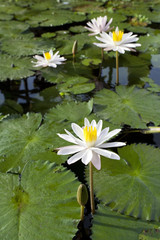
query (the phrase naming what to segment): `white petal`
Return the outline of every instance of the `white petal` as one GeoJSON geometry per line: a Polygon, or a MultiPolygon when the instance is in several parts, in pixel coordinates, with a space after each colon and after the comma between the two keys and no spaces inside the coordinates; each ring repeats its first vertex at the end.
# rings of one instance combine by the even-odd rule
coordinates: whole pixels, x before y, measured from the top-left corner
{"type": "Polygon", "coordinates": [[[56,134],[61,138],[69,142],[77,144],[76,143],[76,142],[74,138],[73,137],[66,134],[58,134],[60,133],[56,134]]]}
{"type": "Polygon", "coordinates": [[[91,148],[92,150],[93,151],[99,154],[100,155],[105,156],[105,157],[117,160],[121,160],[120,159],[119,155],[113,152],[106,150],[98,148],[91,148]]]}
{"type": "Polygon", "coordinates": [[[86,117],[84,120],[84,128],[85,126],[89,127],[90,125],[90,123],[88,119],[86,117]]]}
{"type": "Polygon", "coordinates": [[[101,168],[101,162],[100,155],[94,152],[92,152],[93,154],[92,160],[91,161],[94,166],[97,170],[100,170],[101,168]]]}
{"type": "Polygon", "coordinates": [[[73,154],[80,151],[84,149],[84,147],[75,145],[69,145],[71,146],[67,146],[58,148],[60,150],[56,153],[59,155],[64,155],[73,154]]]}
{"type": "Polygon", "coordinates": [[[82,140],[84,140],[84,138],[83,129],[78,125],[74,123],[72,123],[71,126],[75,134],[82,140]]]}
{"type": "Polygon", "coordinates": [[[93,128],[97,126],[96,121],[94,120],[92,120],[91,125],[93,128]]]}
{"type": "Polygon", "coordinates": [[[86,150],[87,149],[83,150],[74,155],[67,160],[67,163],[70,164],[74,163],[80,159],[82,158],[86,151],[86,150]]]}
{"type": "Polygon", "coordinates": [[[81,146],[85,146],[86,145],[85,142],[84,142],[77,138],[72,135],[68,130],[64,129],[69,136],[73,139],[74,139],[75,143],[81,146]]]}
{"type": "Polygon", "coordinates": [[[109,127],[108,127],[104,129],[103,129],[100,134],[98,138],[97,139],[97,140],[95,144],[95,146],[97,146],[103,143],[104,142],[103,139],[107,136],[109,131],[109,127]]]}
{"type": "Polygon", "coordinates": [[[89,149],[88,148],[82,158],[82,162],[86,165],[90,162],[93,156],[92,151],[89,149]]]}
{"type": "Polygon", "coordinates": [[[108,133],[106,141],[107,140],[108,140],[119,133],[121,130],[122,129],[114,129],[116,130],[112,130],[112,131],[108,133]]]}
{"type": "Polygon", "coordinates": [[[126,53],[125,52],[123,47],[119,47],[119,45],[117,51],[122,54],[126,53]]]}
{"type": "Polygon", "coordinates": [[[105,148],[118,147],[125,146],[126,144],[127,143],[119,142],[113,142],[109,143],[105,143],[98,146],[100,148],[105,148]]]}
{"type": "Polygon", "coordinates": [[[48,66],[51,67],[56,68],[58,66],[54,63],[48,63],[48,66]]]}
{"type": "Polygon", "coordinates": [[[97,136],[98,138],[100,134],[102,129],[103,121],[101,119],[97,124],[97,136]]]}

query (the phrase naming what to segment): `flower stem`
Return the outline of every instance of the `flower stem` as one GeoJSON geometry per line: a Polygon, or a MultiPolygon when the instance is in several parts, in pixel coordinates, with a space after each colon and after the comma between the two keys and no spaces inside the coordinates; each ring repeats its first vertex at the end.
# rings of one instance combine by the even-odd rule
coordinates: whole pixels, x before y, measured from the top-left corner
{"type": "Polygon", "coordinates": [[[94,200],[93,187],[93,166],[91,161],[89,164],[89,169],[90,183],[90,195],[91,209],[92,214],[96,213],[95,212],[94,200]]]}
{"type": "Polygon", "coordinates": [[[103,48],[101,48],[101,52],[102,62],[104,59],[104,52],[103,48]]]}
{"type": "Polygon", "coordinates": [[[80,215],[82,222],[84,218],[84,205],[81,205],[81,211],[80,215]]]}
{"type": "Polygon", "coordinates": [[[118,55],[118,51],[116,51],[116,85],[119,85],[119,66],[118,55]]]}

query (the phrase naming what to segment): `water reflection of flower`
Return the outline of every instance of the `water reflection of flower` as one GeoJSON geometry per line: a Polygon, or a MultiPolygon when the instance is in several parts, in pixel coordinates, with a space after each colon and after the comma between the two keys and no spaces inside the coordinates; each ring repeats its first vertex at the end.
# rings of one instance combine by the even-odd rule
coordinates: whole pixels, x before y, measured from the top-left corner
{"type": "Polygon", "coordinates": [[[51,50],[48,52],[43,52],[43,57],[38,55],[35,55],[34,58],[38,61],[36,62],[32,61],[33,64],[36,64],[33,66],[38,67],[47,67],[47,66],[55,68],[58,67],[56,66],[62,64],[66,59],[64,57],[60,57],[60,55],[58,55],[59,51],[57,51],[53,56],[53,51],[51,50]]]}
{"type": "Polygon", "coordinates": [[[112,22],[112,18],[110,19],[108,23],[107,22],[107,16],[101,17],[101,16],[96,19],[95,18],[90,21],[92,22],[87,22],[88,27],[84,27],[91,32],[92,32],[94,33],[90,33],[89,36],[94,35],[96,35],[103,32],[107,32],[107,31],[111,30],[110,25],[112,22]]]}
{"type": "Polygon", "coordinates": [[[90,123],[85,117],[84,123],[84,127],[81,128],[80,126],[74,123],[71,124],[72,129],[74,133],[78,136],[78,138],[72,135],[69,131],[65,130],[67,134],[58,134],[58,136],[67,141],[75,144],[76,145],[72,145],[58,148],[58,155],[62,155],[75,154],[69,158],[67,162],[69,164],[75,163],[77,161],[81,159],[82,159],[82,161],[86,166],[90,161],[99,171],[101,168],[101,164],[100,155],[113,159],[118,160],[120,159],[119,155],[111,151],[104,149],[107,148],[116,147],[120,147],[126,145],[125,143],[121,142],[117,142],[103,143],[109,140],[121,131],[121,129],[116,129],[110,132],[109,133],[109,128],[106,128],[102,130],[102,120],[100,120],[97,124],[95,120],[94,120],[90,123]]]}

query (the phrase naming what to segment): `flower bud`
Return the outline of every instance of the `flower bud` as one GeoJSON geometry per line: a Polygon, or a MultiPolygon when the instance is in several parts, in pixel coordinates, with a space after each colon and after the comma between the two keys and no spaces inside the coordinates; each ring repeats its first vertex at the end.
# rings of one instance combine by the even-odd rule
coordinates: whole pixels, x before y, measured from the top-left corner
{"type": "Polygon", "coordinates": [[[80,184],[79,188],[78,186],[77,195],[77,200],[79,204],[79,205],[83,206],[87,203],[88,199],[88,192],[86,186],[84,184],[80,184]]]}
{"type": "Polygon", "coordinates": [[[77,51],[78,45],[78,41],[76,39],[73,44],[72,51],[73,56],[75,56],[75,55],[77,51]]]}

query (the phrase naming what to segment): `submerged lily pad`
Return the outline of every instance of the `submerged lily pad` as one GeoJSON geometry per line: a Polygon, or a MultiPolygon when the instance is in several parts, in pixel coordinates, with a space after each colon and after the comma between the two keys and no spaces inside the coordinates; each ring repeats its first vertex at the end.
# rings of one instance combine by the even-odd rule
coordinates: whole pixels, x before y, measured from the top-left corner
{"type": "Polygon", "coordinates": [[[108,204],[112,209],[127,215],[146,220],[152,220],[159,221],[160,217],[160,198],[159,185],[160,177],[159,173],[160,163],[159,158],[160,150],[153,147],[142,144],[137,145],[133,144],[132,145],[121,148],[118,149],[118,153],[122,159],[118,161],[102,157],[102,167],[100,171],[94,169],[94,183],[96,196],[105,204],[108,204]]]}
{"type": "Polygon", "coordinates": [[[57,67],[56,69],[50,68],[41,69],[42,76],[44,77],[46,81],[53,83],[58,83],[60,84],[69,82],[67,83],[69,84],[70,79],[76,78],[74,79],[76,79],[79,77],[89,78],[92,79],[92,70],[89,68],[84,66],[80,63],[78,62],[74,62],[72,63],[68,61],[65,62],[65,63],[57,67]]]}
{"type": "Polygon", "coordinates": [[[42,114],[46,113],[46,111],[50,108],[55,107],[57,103],[61,102],[62,99],[61,98],[58,91],[57,92],[56,86],[52,86],[50,87],[45,89],[39,93],[39,98],[32,98],[32,102],[30,108],[31,111],[36,112],[41,112],[42,114]]]}
{"type": "Polygon", "coordinates": [[[25,240],[43,240],[46,238],[50,240],[54,238],[58,240],[66,239],[71,240],[75,234],[79,215],[79,207],[75,197],[78,186],[79,185],[72,173],[61,167],[45,162],[37,161],[39,162],[28,162],[25,167],[20,179],[19,175],[9,174],[0,174],[0,187],[1,197],[0,220],[0,240],[22,238],[25,240]]]}
{"type": "Polygon", "coordinates": [[[103,119],[107,119],[114,123],[118,123],[122,125],[127,124],[133,127],[138,128],[145,128],[147,123],[154,122],[157,126],[160,122],[159,115],[160,117],[160,110],[156,107],[160,104],[160,100],[159,96],[153,94],[143,89],[138,89],[134,87],[118,86],[116,89],[116,93],[110,90],[104,89],[96,94],[94,99],[94,103],[101,106],[97,106],[95,111],[97,115],[103,119]]]}
{"type": "Polygon", "coordinates": [[[5,55],[1,55],[0,58],[0,70],[1,68],[0,75],[0,81],[4,81],[8,79],[13,80],[17,80],[31,76],[34,74],[30,69],[34,68],[32,66],[31,59],[29,58],[22,58],[12,57],[5,55]]]}
{"type": "Polygon", "coordinates": [[[0,106],[0,112],[2,112],[4,114],[21,114],[23,113],[23,109],[22,106],[15,101],[14,100],[6,99],[4,103],[0,106]]]}
{"type": "Polygon", "coordinates": [[[156,233],[155,227],[157,229],[159,228],[159,224],[153,222],[153,223],[146,222],[129,217],[125,216],[110,210],[109,208],[102,205],[102,204],[100,205],[99,205],[95,215],[94,216],[92,230],[93,231],[92,238],[94,240],[98,239],[99,240],[125,240],[126,238],[130,240],[153,240],[160,239],[156,237],[160,235],[155,233],[155,237],[157,238],[152,238],[152,234],[155,230],[156,233]],[[148,239],[147,237],[145,238],[148,234],[148,239]]]}

